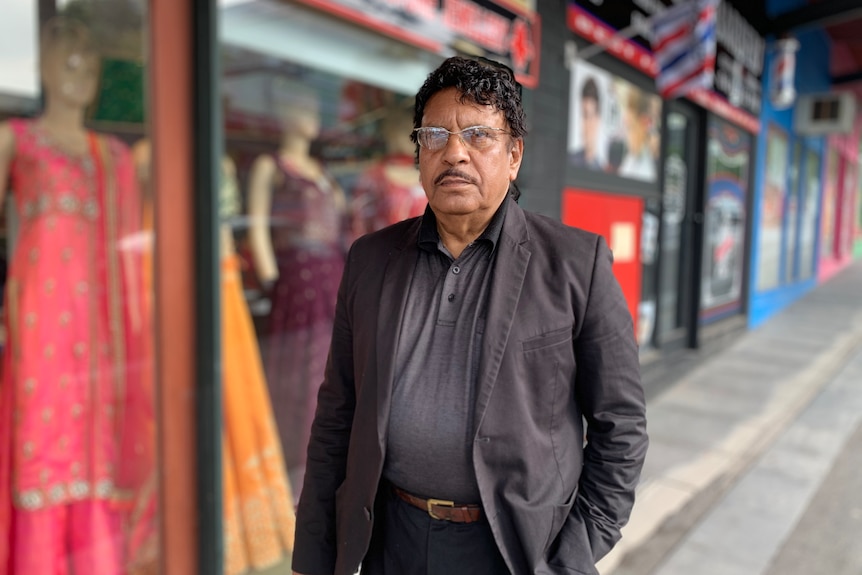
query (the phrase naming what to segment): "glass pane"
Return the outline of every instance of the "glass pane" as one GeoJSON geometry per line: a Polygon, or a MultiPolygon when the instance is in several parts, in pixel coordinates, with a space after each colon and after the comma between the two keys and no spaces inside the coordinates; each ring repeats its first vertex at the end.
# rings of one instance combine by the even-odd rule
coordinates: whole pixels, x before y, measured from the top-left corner
{"type": "Polygon", "coordinates": [[[820,188],[820,160],[817,153],[809,150],[806,156],[804,193],[800,229],[800,252],[799,275],[800,279],[808,279],[813,275],[815,263],[815,254],[817,219],[817,213],[820,188]]]}
{"type": "Polygon", "coordinates": [[[789,158],[788,141],[786,133],[775,126],[771,126],[768,130],[764,189],[759,230],[759,263],[757,275],[757,291],[764,291],[777,287],[781,280],[781,261],[783,214],[788,195],[787,190],[788,162],[789,158]]]}
{"type": "Polygon", "coordinates": [[[440,58],[297,5],[274,1],[223,3],[220,14],[223,104],[225,135],[221,202],[224,369],[224,421],[226,573],[238,573],[247,567],[275,566],[279,573],[287,571],[293,544],[294,506],[301,488],[311,422],[329,348],[336,295],[348,247],[356,237],[423,212],[426,200],[414,161],[415,148],[409,138],[412,127],[412,97],[440,58]]]}
{"type": "Polygon", "coordinates": [[[789,167],[789,174],[790,182],[784,211],[786,235],[784,270],[784,282],[792,282],[796,276],[795,265],[796,265],[797,239],[799,220],[799,206],[804,199],[801,185],[802,155],[802,144],[797,140],[793,146],[793,158],[789,167]]]}
{"type": "Polygon", "coordinates": [[[690,128],[688,118],[682,114],[674,112],[667,115],[667,151],[664,170],[664,184],[662,214],[662,239],[661,243],[662,257],[660,292],[661,301],[659,321],[659,333],[666,334],[683,325],[683,316],[680,303],[680,287],[683,264],[682,236],[684,220],[687,208],[688,186],[690,171],[690,155],[692,151],[686,144],[690,128]]]}
{"type": "Polygon", "coordinates": [[[751,139],[748,134],[725,122],[712,118],[709,125],[707,161],[707,193],[705,214],[701,296],[701,322],[707,323],[737,312],[741,309],[742,282],[744,259],[746,205],[748,189],[751,139]]]}
{"type": "Polygon", "coordinates": [[[838,154],[834,149],[830,149],[827,154],[826,172],[824,177],[821,229],[820,248],[820,257],[826,259],[830,259],[836,257],[836,234],[838,210],[838,154]]]}
{"type": "MultiPolygon", "coordinates": [[[[31,40],[22,32],[22,41],[32,43],[33,64],[41,80],[40,91],[30,106],[0,96],[0,187],[4,194],[4,298],[3,367],[0,388],[0,572],[16,575],[50,573],[106,575],[156,571],[159,552],[152,329],[152,201],[145,188],[149,167],[137,143],[146,138],[143,46],[146,3],[134,0],[106,2],[76,0],[57,4],[37,3],[50,14],[14,10],[5,16],[20,18],[9,30],[38,30],[31,40]]],[[[0,83],[0,91],[17,82],[0,83]]]]}
{"type": "Polygon", "coordinates": [[[652,347],[656,324],[658,288],[658,248],[661,202],[655,198],[647,198],[643,205],[640,250],[640,257],[642,276],[640,301],[638,305],[637,332],[637,337],[640,353],[644,352],[652,347]]]}

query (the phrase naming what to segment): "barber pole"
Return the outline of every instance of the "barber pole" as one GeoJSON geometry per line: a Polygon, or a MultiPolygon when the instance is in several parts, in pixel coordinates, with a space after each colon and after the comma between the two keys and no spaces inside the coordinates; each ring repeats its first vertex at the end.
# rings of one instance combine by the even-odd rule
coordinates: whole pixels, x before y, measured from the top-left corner
{"type": "Polygon", "coordinates": [[[656,80],[657,89],[663,98],[686,97],[692,90],[712,88],[716,56],[716,17],[719,0],[684,0],[653,16],[651,21],[653,34],[652,47],[659,70],[656,80]]]}
{"type": "Polygon", "coordinates": [[[799,47],[799,42],[793,38],[785,38],[776,42],[774,59],[772,63],[770,74],[770,100],[774,108],[778,110],[786,109],[792,106],[796,98],[795,81],[795,55],[799,47]]]}

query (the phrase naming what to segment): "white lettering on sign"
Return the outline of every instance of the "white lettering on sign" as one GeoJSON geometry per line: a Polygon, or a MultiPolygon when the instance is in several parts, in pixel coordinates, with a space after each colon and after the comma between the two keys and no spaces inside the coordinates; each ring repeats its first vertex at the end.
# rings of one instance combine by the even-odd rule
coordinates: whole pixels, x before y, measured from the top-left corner
{"type": "Polygon", "coordinates": [[[469,0],[447,0],[444,4],[444,24],[452,30],[490,50],[501,54],[507,52],[506,41],[508,37],[510,24],[509,20],[502,16],[478,5],[469,0]]]}
{"type": "Polygon", "coordinates": [[[751,25],[732,7],[725,2],[721,2],[718,9],[716,34],[718,42],[722,44],[733,56],[737,60],[741,61],[745,67],[758,77],[762,73],[765,42],[751,25]]]}

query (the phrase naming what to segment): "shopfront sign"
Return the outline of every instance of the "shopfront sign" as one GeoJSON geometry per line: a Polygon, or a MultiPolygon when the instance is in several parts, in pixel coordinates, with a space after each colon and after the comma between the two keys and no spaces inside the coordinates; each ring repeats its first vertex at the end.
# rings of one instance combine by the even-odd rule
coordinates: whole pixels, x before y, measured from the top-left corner
{"type": "Polygon", "coordinates": [[[519,82],[530,89],[538,85],[540,39],[540,18],[532,8],[532,3],[526,0],[500,0],[496,2],[473,0],[298,0],[302,3],[353,21],[412,45],[446,56],[458,53],[481,56],[508,64],[514,71],[519,82]]]}
{"type": "MultiPolygon", "coordinates": [[[[689,95],[689,99],[752,132],[758,132],[761,96],[761,81],[765,43],[753,27],[725,0],[718,5],[716,29],[716,55],[713,88],[696,90],[689,95]]],[[[569,29],[591,42],[607,44],[606,51],[653,78],[658,74],[658,67],[651,49],[652,32],[650,18],[674,3],[670,0],[616,0],[612,2],[601,0],[573,0],[569,3],[567,18],[569,29]],[[625,29],[631,34],[618,34],[625,29]]]]}

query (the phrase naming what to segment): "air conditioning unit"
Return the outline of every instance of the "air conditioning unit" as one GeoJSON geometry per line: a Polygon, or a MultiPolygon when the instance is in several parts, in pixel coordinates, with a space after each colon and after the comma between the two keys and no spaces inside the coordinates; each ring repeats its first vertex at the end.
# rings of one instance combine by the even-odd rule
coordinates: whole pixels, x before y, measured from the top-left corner
{"type": "Polygon", "coordinates": [[[819,135],[845,133],[851,133],[856,113],[856,96],[851,92],[831,92],[829,93],[806,94],[798,96],[794,117],[795,131],[802,135],[819,135]]]}

